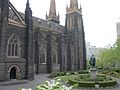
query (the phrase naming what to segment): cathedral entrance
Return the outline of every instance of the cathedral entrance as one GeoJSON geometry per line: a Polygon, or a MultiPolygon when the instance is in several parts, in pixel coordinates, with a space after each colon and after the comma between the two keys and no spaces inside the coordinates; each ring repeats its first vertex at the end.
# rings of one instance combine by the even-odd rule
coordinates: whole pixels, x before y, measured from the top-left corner
{"type": "Polygon", "coordinates": [[[9,75],[9,79],[21,79],[21,77],[20,68],[16,65],[12,65],[9,69],[8,71],[9,75]]]}
{"type": "Polygon", "coordinates": [[[10,79],[16,79],[16,69],[17,68],[13,67],[10,72],[10,79]]]}

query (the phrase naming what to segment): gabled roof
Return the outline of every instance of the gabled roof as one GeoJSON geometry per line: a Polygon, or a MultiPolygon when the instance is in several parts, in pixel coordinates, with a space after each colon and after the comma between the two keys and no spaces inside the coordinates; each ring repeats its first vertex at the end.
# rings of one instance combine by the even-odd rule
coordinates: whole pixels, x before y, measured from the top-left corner
{"type": "MultiPolygon", "coordinates": [[[[42,30],[50,30],[57,33],[63,33],[64,32],[64,28],[66,27],[63,26],[50,21],[49,22],[43,19],[41,19],[37,17],[33,16],[33,27],[36,28],[42,28],[42,30]]],[[[9,21],[10,19],[13,23],[13,21],[20,24],[19,20],[14,12],[10,9],[9,12],[9,19],[10,17],[9,21]]],[[[18,12],[21,17],[22,17],[24,23],[25,19],[25,14],[20,12],[18,12]]]]}

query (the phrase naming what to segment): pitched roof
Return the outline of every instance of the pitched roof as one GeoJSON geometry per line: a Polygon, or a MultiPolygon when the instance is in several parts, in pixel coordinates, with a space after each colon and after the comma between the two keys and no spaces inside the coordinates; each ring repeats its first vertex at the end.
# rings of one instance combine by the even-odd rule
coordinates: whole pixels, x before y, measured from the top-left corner
{"type": "MultiPolygon", "coordinates": [[[[49,30],[53,32],[60,33],[64,33],[64,31],[65,27],[61,25],[55,23],[51,21],[48,22],[48,21],[37,17],[33,16],[33,26],[34,28],[38,28],[38,27],[43,29],[44,30],[49,30]]],[[[12,10],[10,8],[9,13],[9,18],[17,22],[19,22],[18,18],[16,16],[12,10]]],[[[25,14],[20,12],[19,11],[19,16],[20,14],[23,19],[25,22],[25,14]]]]}

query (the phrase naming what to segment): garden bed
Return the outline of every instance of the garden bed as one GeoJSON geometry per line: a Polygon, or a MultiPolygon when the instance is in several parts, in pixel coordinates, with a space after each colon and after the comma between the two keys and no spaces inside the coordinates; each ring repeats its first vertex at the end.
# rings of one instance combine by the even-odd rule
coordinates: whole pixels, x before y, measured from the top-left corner
{"type": "Polygon", "coordinates": [[[97,75],[97,76],[96,80],[93,80],[91,79],[89,74],[78,74],[80,75],[75,75],[63,76],[57,77],[58,80],[58,78],[64,81],[66,81],[71,85],[77,88],[81,88],[79,87],[86,88],[95,88],[96,86],[96,85],[101,88],[103,88],[117,86],[117,81],[111,78],[104,75],[97,75]]]}

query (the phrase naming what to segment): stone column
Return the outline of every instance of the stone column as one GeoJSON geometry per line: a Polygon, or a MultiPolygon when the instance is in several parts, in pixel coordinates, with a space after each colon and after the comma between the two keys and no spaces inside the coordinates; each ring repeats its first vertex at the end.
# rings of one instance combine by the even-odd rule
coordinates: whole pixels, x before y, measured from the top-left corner
{"type": "Polygon", "coordinates": [[[60,65],[60,71],[63,71],[63,67],[62,54],[62,46],[61,42],[62,44],[61,38],[61,34],[58,38],[58,62],[60,65]]]}
{"type": "Polygon", "coordinates": [[[51,51],[51,33],[50,30],[47,34],[47,63],[46,61],[47,67],[47,72],[50,73],[52,72],[52,64],[51,51]]]}

